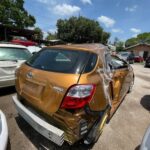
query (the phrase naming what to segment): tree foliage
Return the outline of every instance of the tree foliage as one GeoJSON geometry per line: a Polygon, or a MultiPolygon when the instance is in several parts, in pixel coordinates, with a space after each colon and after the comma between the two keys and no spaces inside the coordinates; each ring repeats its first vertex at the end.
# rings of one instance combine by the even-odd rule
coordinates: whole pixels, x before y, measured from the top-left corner
{"type": "Polygon", "coordinates": [[[36,21],[34,17],[27,12],[23,6],[24,4],[24,0],[0,0],[0,23],[6,25],[12,26],[12,25],[20,28],[31,27],[35,24],[36,21]]]}
{"type": "Polygon", "coordinates": [[[119,40],[116,36],[114,40],[114,44],[116,48],[116,50],[117,52],[122,51],[124,51],[124,42],[119,40]]]}
{"type": "Polygon", "coordinates": [[[55,33],[48,32],[48,34],[46,38],[46,40],[49,40],[47,41],[57,39],[57,34],[55,33]]]}
{"type": "Polygon", "coordinates": [[[144,33],[138,34],[137,37],[128,39],[125,44],[126,48],[127,47],[140,43],[146,43],[150,44],[150,32],[146,32],[144,33]]]}
{"type": "Polygon", "coordinates": [[[120,41],[119,40],[116,46],[116,50],[117,52],[122,51],[124,51],[124,42],[120,41]]]}
{"type": "Polygon", "coordinates": [[[97,21],[91,20],[87,18],[81,16],[79,17],[72,17],[67,20],[68,19],[61,20],[63,19],[59,19],[57,22],[57,28],[58,30],[57,37],[63,40],[63,41],[70,42],[78,43],[93,42],[101,42],[105,44],[106,44],[108,39],[110,36],[110,34],[106,32],[104,32],[102,27],[100,27],[99,23],[97,21]]]}
{"type": "Polygon", "coordinates": [[[34,38],[37,39],[38,39],[42,40],[43,38],[43,34],[42,30],[38,27],[37,26],[34,30],[36,33],[34,38]]]}

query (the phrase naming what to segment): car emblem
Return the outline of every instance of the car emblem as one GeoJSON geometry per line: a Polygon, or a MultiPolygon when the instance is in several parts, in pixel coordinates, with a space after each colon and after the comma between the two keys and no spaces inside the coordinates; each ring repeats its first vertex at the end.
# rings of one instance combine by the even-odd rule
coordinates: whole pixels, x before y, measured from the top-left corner
{"type": "Polygon", "coordinates": [[[32,79],[33,77],[33,76],[32,72],[28,72],[26,75],[27,78],[32,79]]]}

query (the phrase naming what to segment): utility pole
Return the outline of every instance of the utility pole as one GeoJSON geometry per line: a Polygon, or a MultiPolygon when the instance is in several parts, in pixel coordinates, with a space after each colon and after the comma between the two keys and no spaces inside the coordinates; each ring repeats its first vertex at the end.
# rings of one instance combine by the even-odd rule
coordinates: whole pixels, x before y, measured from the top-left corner
{"type": "Polygon", "coordinates": [[[5,41],[7,41],[7,27],[4,27],[4,29],[5,41]]]}

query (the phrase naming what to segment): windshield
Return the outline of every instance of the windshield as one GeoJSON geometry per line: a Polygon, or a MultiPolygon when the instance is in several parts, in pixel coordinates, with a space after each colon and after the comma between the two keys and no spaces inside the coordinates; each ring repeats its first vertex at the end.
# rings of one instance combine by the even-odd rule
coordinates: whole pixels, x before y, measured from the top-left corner
{"type": "Polygon", "coordinates": [[[28,65],[38,69],[43,70],[55,72],[68,73],[81,73],[86,63],[86,61],[89,57],[90,56],[90,52],[83,51],[71,50],[57,49],[53,49],[45,48],[31,57],[26,63],[28,65]]]}
{"type": "Polygon", "coordinates": [[[5,47],[0,47],[0,60],[26,60],[32,56],[32,55],[27,49],[23,48],[19,48],[5,47]]]}

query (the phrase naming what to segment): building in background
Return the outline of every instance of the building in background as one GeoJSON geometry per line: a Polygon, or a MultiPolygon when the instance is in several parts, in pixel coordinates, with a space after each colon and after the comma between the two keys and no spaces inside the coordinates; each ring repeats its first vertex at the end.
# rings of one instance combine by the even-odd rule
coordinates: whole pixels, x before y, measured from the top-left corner
{"type": "Polygon", "coordinates": [[[144,61],[149,55],[150,57],[150,44],[142,43],[137,44],[126,48],[124,49],[127,51],[133,51],[135,55],[136,55],[140,56],[144,58],[144,61]]]}

